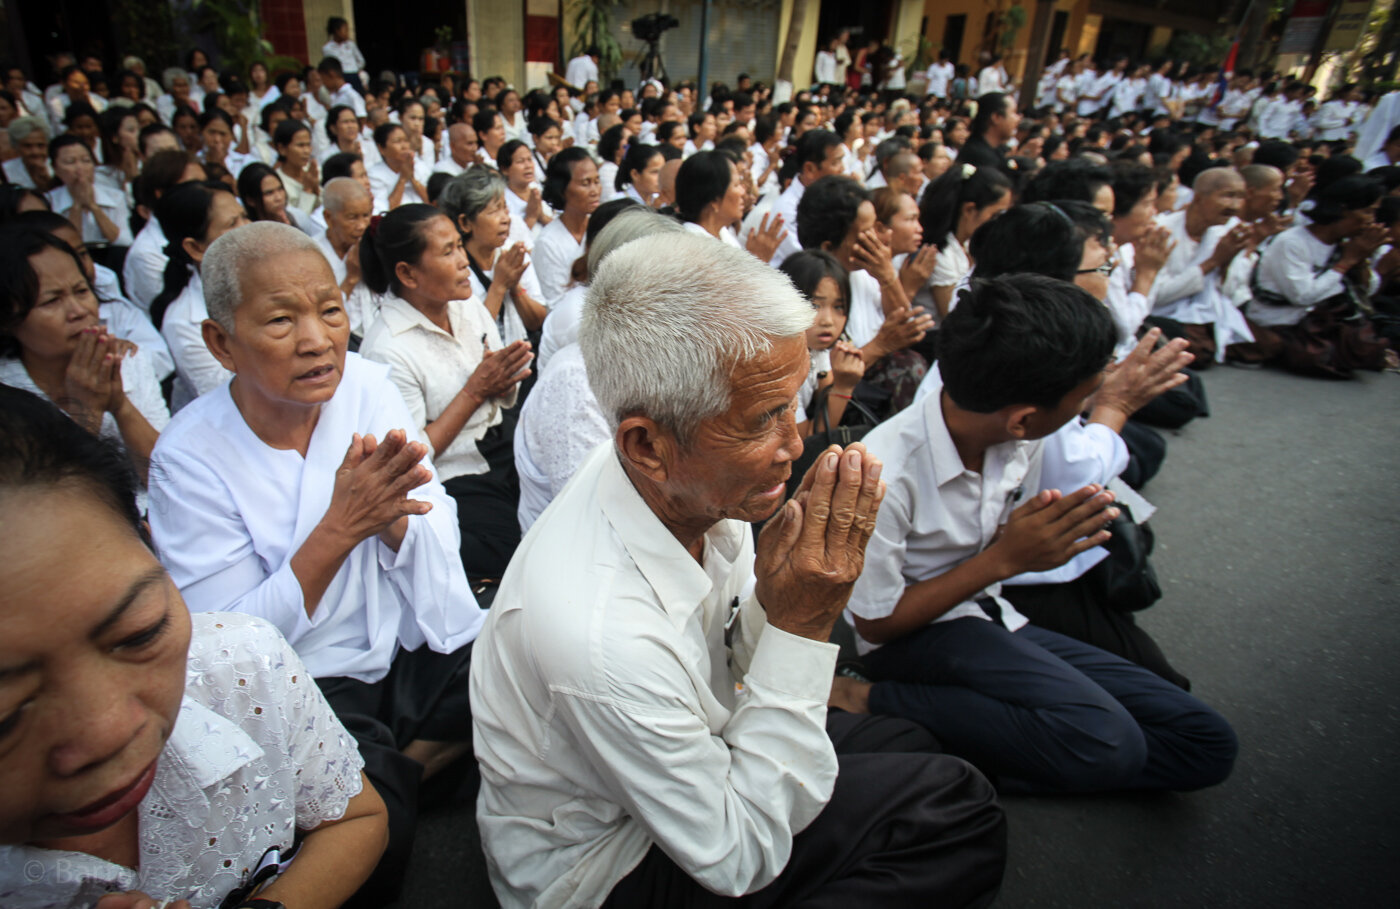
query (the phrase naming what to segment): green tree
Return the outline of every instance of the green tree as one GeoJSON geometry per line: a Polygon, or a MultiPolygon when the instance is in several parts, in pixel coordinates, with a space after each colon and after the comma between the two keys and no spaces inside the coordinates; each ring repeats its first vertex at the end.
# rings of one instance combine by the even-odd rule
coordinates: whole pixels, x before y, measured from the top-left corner
{"type": "Polygon", "coordinates": [[[570,56],[575,57],[585,53],[595,45],[599,51],[599,61],[600,79],[605,82],[620,70],[623,60],[622,50],[613,33],[612,9],[620,4],[621,0],[570,0],[567,7],[572,20],[573,40],[570,50],[570,56]]]}
{"type": "Polygon", "coordinates": [[[300,71],[302,64],[295,58],[276,54],[271,42],[265,38],[256,2],[245,4],[239,0],[193,0],[192,6],[201,30],[212,30],[220,53],[221,69],[236,74],[245,79],[253,63],[262,62],[272,74],[282,70],[300,71]]]}

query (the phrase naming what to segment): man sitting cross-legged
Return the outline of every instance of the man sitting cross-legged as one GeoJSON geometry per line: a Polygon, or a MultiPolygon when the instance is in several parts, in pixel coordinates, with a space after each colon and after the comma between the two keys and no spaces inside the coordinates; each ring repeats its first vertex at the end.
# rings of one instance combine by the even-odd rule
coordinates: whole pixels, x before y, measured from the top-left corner
{"type": "Polygon", "coordinates": [[[849,606],[867,669],[876,682],[867,692],[870,711],[918,720],[951,752],[967,758],[997,779],[1004,791],[1069,792],[1122,789],[1193,789],[1221,782],[1231,769],[1238,746],[1229,724],[1212,709],[1149,670],[1107,652],[1026,622],[1000,594],[1000,582],[1024,572],[1050,570],[1108,539],[1102,527],[1116,515],[1111,495],[1095,484],[1076,490],[1042,490],[1023,502],[1023,490],[1039,490],[1044,439],[1077,415],[1101,384],[1115,345],[1115,330],[1107,309],[1083,289],[1051,277],[1023,274],[974,282],[941,327],[938,364],[944,387],[873,430],[865,439],[871,454],[882,459],[888,490],[849,606]]]}
{"type": "Polygon", "coordinates": [[[881,495],[880,466],[858,446],[824,454],[754,547],[748,524],[778,511],[792,462],[802,451],[792,405],[810,364],[804,337],[813,312],[784,276],[743,251],[688,233],[638,239],[612,253],[592,277],[580,338],[589,380],[615,434],[597,448],[524,537],[500,586],[473,661],[471,687],[475,751],[483,776],[477,815],[493,885],[504,906],[711,906],[745,894],[749,906],[874,906],[986,905],[998,888],[1005,860],[1004,819],[984,778],[961,760],[928,752],[935,744],[912,722],[826,711],[838,648],[826,642],[860,568],[881,495]]]}

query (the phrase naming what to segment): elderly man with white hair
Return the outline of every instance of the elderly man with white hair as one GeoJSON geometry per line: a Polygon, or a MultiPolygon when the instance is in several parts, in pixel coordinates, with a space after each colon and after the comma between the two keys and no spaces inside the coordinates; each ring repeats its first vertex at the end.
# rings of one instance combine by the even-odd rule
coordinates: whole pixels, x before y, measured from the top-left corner
{"type": "Polygon", "coordinates": [[[336,177],[326,183],[322,191],[323,210],[327,231],[315,240],[329,262],[341,291],[353,336],[361,337],[377,315],[378,303],[376,296],[362,281],[359,260],[359,245],[373,214],[373,195],[358,181],[349,177],[336,177]]]}
{"type": "Polygon", "coordinates": [[[302,659],[359,747],[367,774],[390,809],[389,851],[371,883],[380,904],[391,900],[411,847],[419,781],[465,751],[470,733],[466,684],[472,646],[483,620],[458,558],[458,528],[453,500],[445,493],[388,367],[347,352],[349,324],[331,268],[315,241],[286,224],[259,222],[225,234],[209,246],[201,268],[209,317],[202,325],[207,347],[234,378],[186,407],[151,456],[151,525],[161,559],[192,612],[228,611],[257,615],[277,626],[302,659]]]}
{"type": "Polygon", "coordinates": [[[851,703],[849,679],[833,679],[837,648],[827,640],[858,574],[883,491],[879,463],[858,444],[822,454],[794,499],[783,505],[785,483],[802,448],[792,407],[809,365],[804,335],[813,311],[785,277],[745,252],[690,233],[637,239],[609,255],[592,277],[580,340],[589,380],[614,434],[597,448],[523,539],[495,600],[471,669],[474,745],[482,776],[477,816],[494,889],[504,906],[713,906],[743,895],[745,906],[987,904],[997,892],[1004,864],[1004,820],[987,780],[958,759],[927,753],[937,747],[919,726],[826,709],[829,703],[851,703]],[[754,549],[749,526],[776,513],[754,549]]]}

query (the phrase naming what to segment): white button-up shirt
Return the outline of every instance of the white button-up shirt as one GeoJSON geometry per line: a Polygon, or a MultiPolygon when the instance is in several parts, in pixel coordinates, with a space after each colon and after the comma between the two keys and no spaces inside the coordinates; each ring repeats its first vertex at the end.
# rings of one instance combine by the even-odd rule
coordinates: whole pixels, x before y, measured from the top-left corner
{"type": "Polygon", "coordinates": [[[107,892],[139,890],[159,900],[189,900],[195,909],[214,909],[231,890],[244,884],[268,848],[290,849],[297,833],[343,817],[350,798],[361,792],[363,762],[355,746],[295,653],[271,626],[253,617],[194,615],[184,695],[176,722],[159,758],[153,784],[139,806],[140,862],[136,870],[86,854],[24,846],[0,846],[0,904],[10,909],[93,906],[107,892]]]}
{"type": "MultiPolygon", "coordinates": [[[[100,228],[94,215],[86,210],[82,215],[82,238],[85,243],[109,243],[113,246],[131,246],[133,239],[129,224],[129,209],[125,193],[99,183],[94,186],[94,199],[97,205],[119,229],[119,235],[114,239],[109,241],[100,228]]],[[[68,186],[58,185],[47,194],[50,205],[55,212],[68,217],[74,203],[68,186]]]]}
{"type": "MultiPolygon", "coordinates": [[[[391,366],[391,379],[401,393],[416,427],[421,428],[439,418],[455,399],[483,359],[485,349],[498,350],[503,346],[495,323],[477,298],[449,302],[447,312],[452,331],[445,331],[403,299],[392,293],[383,296],[378,318],[367,330],[359,352],[365,357],[391,366]]],[[[515,405],[518,385],[502,397],[486,400],[472,413],[451,443],[432,458],[443,481],[465,475],[486,473],[490,467],[475,445],[490,428],[502,422],[502,408],[515,405]]]]}
{"type": "Polygon", "coordinates": [[[291,560],[329,508],[338,469],[354,432],[382,438],[393,429],[405,430],[411,438],[422,438],[385,366],[349,353],[335,396],[323,405],[306,454],[269,447],[247,426],[226,385],[183,409],[162,434],[153,454],[150,471],[152,531],[161,559],[193,612],[237,612],[260,616],[276,625],[316,677],[345,676],[373,684],[385,675],[397,650],[427,645],[437,652],[452,652],[474,640],[484,617],[467,584],[459,554],[460,543],[455,502],[444,492],[435,470],[428,483],[411,491],[411,498],[433,504],[430,513],[408,517],[408,529],[397,553],[375,536],[361,542],[345,558],[310,617],[291,560]]]}
{"type": "MultiPolygon", "coordinates": [[[[853,590],[847,610],[848,618],[880,619],[892,615],[906,587],[943,574],[987,548],[1012,511],[1038,484],[1042,441],[1000,443],[986,449],[981,473],[966,469],[943,419],[940,394],[931,390],[922,399],[875,428],[863,439],[869,452],[883,460],[887,488],[867,550],[864,570],[853,590]]],[[[1004,627],[1015,632],[1027,622],[1000,594],[1001,584],[996,582],[943,614],[936,622],[970,617],[991,620],[975,600],[990,596],[1000,605],[1004,627]]],[[[878,646],[858,637],[858,651],[868,653],[878,646]]]]}
{"type": "Polygon", "coordinates": [[[127,253],[123,267],[123,279],[129,299],[148,314],[152,303],[164,287],[164,274],[168,259],[165,250],[167,240],[157,218],[151,217],[135,237],[127,253]]]}
{"type": "Polygon", "coordinates": [[[1223,363],[1227,345],[1254,341],[1253,335],[1239,310],[1222,290],[1222,269],[1217,268],[1206,275],[1200,266],[1211,257],[1219,241],[1235,222],[1209,227],[1199,240],[1193,239],[1186,230],[1187,208],[1157,217],[1158,223],[1170,231],[1175,244],[1152,289],[1153,313],[1188,324],[1214,324],[1213,332],[1217,345],[1217,359],[1223,363]]]}
{"type": "Polygon", "coordinates": [[[192,268],[189,282],[184,289],[166,309],[161,327],[161,333],[175,362],[177,376],[172,395],[172,410],[177,412],[192,401],[225,383],[233,374],[222,366],[205,345],[202,334],[202,322],[209,317],[202,289],[202,281],[197,271],[192,268]]]}
{"type": "MultiPolygon", "coordinates": [[[[797,233],[797,209],[806,188],[799,175],[793,179],[786,190],[782,192],[774,206],[775,213],[782,216],[787,235],[778,247],[769,263],[773,268],[778,268],[786,258],[802,249],[797,233]]],[[[760,222],[754,222],[755,226],[760,222]]]]}
{"type": "MultiPolygon", "coordinates": [[[[570,284],[574,262],[585,252],[585,242],[575,239],[561,217],[557,217],[542,229],[536,239],[532,253],[532,262],[535,269],[543,296],[539,301],[547,306],[552,306],[570,284]]],[[[506,194],[508,199],[514,194],[506,194]]]]}
{"type": "Polygon", "coordinates": [[[695,560],[642,500],[609,445],[595,452],[523,540],[503,581],[473,657],[471,687],[475,753],[482,769],[478,819],[493,886],[504,907],[597,907],[655,843],[700,885],[726,896],[751,892],[775,880],[790,858],[793,837],[819,814],[832,793],[838,762],[823,727],[837,647],[769,628],[757,599],[741,595],[753,578],[752,531],[742,522],[722,520],[705,534],[703,565],[695,560]],[[725,625],[741,600],[731,632],[725,625]]]}
{"type": "MultiPolygon", "coordinates": [[[[1290,305],[1277,305],[1258,296],[1249,304],[1249,317],[1258,324],[1268,326],[1296,325],[1318,304],[1342,292],[1345,287],[1342,274],[1329,266],[1335,247],[1320,240],[1305,226],[1299,225],[1279,234],[1262,253],[1258,271],[1259,290],[1271,292],[1288,301],[1290,305]]],[[[1369,286],[1359,289],[1364,293],[1373,289],[1369,286]]]]}

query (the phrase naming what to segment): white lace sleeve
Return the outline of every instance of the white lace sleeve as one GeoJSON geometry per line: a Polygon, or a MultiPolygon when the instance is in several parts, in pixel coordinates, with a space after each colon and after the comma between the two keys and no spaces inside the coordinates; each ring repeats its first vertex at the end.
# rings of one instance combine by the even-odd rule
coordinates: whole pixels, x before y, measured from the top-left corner
{"type": "Polygon", "coordinates": [[[295,825],[304,831],[343,816],[349,799],[361,791],[363,762],[355,742],[337,718],[302,661],[274,626],[262,619],[241,614],[213,613],[192,616],[197,625],[190,652],[190,681],[205,688],[210,707],[244,729],[265,751],[282,755],[285,763],[295,770],[295,825]],[[214,635],[199,635],[199,625],[207,623],[214,635]]]}

